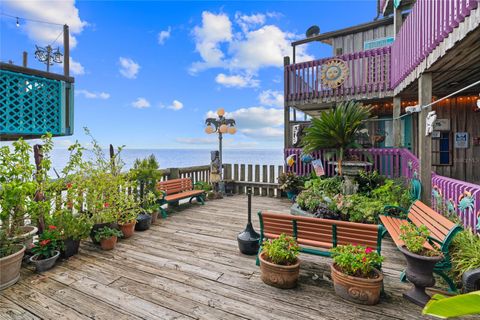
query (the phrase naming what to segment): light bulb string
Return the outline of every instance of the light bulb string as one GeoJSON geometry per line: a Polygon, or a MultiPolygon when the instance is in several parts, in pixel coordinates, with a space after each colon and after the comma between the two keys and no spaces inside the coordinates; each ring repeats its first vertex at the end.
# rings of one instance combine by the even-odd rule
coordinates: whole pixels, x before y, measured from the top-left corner
{"type": "Polygon", "coordinates": [[[28,18],[24,18],[19,16],[8,14],[9,13],[0,12],[0,15],[8,17],[15,19],[17,19],[17,22],[19,22],[19,20],[23,20],[38,23],[48,24],[52,25],[63,26],[63,24],[56,23],[45,21],[33,19],[28,18]]]}
{"type": "MultiPolygon", "coordinates": [[[[453,96],[477,85],[480,84],[480,80],[471,84],[452,93],[439,99],[432,102],[424,106],[421,106],[421,110],[428,108],[453,96]]],[[[397,117],[378,119],[368,119],[364,121],[366,122],[385,121],[389,121],[398,120],[414,113],[406,113],[402,115],[397,117]]]]}

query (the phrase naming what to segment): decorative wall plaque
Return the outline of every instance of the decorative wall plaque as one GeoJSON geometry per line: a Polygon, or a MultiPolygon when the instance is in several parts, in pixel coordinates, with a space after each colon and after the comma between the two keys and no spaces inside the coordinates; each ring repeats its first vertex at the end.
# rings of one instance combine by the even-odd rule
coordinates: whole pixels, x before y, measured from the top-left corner
{"type": "Polygon", "coordinates": [[[347,65],[345,61],[337,58],[326,61],[322,67],[322,83],[326,86],[334,89],[342,85],[347,78],[349,74],[349,70],[347,65]]]}

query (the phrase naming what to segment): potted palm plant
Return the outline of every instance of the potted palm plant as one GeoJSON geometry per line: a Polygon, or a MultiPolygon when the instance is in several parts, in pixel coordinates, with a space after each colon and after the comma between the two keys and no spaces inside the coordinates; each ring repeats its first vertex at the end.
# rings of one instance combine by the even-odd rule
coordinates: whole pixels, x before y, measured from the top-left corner
{"type": "Polygon", "coordinates": [[[38,241],[32,249],[33,255],[30,260],[36,267],[36,271],[40,273],[48,270],[52,268],[59,257],[60,251],[63,247],[63,242],[61,241],[61,237],[58,230],[56,226],[50,225],[39,237],[38,241]]]}
{"type": "Polygon", "coordinates": [[[343,246],[339,246],[331,250],[334,264],[331,265],[331,272],[336,294],[345,299],[360,304],[373,305],[379,302],[381,290],[383,286],[383,274],[377,269],[381,264],[384,258],[373,249],[368,247],[349,245],[343,246]]]}
{"type": "Polygon", "coordinates": [[[102,249],[105,250],[111,250],[115,248],[117,241],[117,239],[123,235],[122,232],[116,229],[111,228],[107,227],[103,227],[103,228],[97,230],[95,234],[95,237],[96,241],[100,243],[102,249]]]}
{"type": "Polygon", "coordinates": [[[353,194],[354,177],[371,165],[369,162],[359,161],[353,160],[347,153],[347,149],[352,149],[362,147],[356,141],[359,132],[364,126],[364,122],[370,117],[371,107],[363,105],[353,101],[348,102],[342,102],[333,109],[322,112],[318,118],[313,118],[311,126],[305,129],[305,134],[302,139],[301,144],[303,148],[303,153],[308,154],[321,149],[330,149],[334,151],[325,153],[330,158],[336,154],[336,161],[331,163],[336,164],[336,169],[339,175],[345,177],[345,186],[347,194],[353,194]]]}
{"type": "Polygon", "coordinates": [[[425,292],[425,288],[435,285],[435,279],[433,276],[433,271],[435,264],[439,262],[443,259],[443,255],[434,249],[427,249],[425,245],[430,234],[429,230],[423,225],[419,227],[411,223],[409,223],[400,227],[400,239],[406,244],[398,248],[404,255],[407,261],[406,276],[409,281],[414,285],[411,290],[403,294],[405,298],[422,307],[430,300],[430,296],[425,292]]]}
{"type": "Polygon", "coordinates": [[[277,239],[270,239],[263,242],[262,246],[262,250],[259,256],[262,281],[267,284],[278,288],[285,289],[292,288],[296,286],[299,278],[300,262],[298,258],[299,251],[300,249],[295,239],[282,233],[277,239]]]}

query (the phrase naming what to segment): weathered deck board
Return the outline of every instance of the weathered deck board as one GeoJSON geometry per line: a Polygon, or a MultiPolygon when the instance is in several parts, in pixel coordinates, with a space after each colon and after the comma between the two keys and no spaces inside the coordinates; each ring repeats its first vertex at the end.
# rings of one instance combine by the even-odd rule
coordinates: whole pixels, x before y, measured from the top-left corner
{"type": "MultiPolygon", "coordinates": [[[[23,269],[21,281],[16,285],[0,293],[0,319],[117,319],[359,319],[420,319],[421,309],[403,299],[400,294],[409,286],[399,282],[398,276],[404,267],[404,259],[389,239],[384,240],[382,252],[386,257],[384,265],[386,297],[376,307],[360,306],[343,300],[335,295],[329,277],[329,258],[301,254],[302,264],[300,284],[296,289],[282,290],[266,286],[260,279],[259,269],[255,264],[255,257],[241,255],[237,247],[236,234],[242,230],[246,223],[246,196],[237,196],[208,202],[205,206],[193,205],[183,205],[169,210],[170,216],[147,231],[135,234],[133,238],[121,241],[114,251],[104,252],[87,241],[81,245],[81,253],[42,275],[36,275],[30,267],[23,269]]],[[[284,212],[288,212],[289,204],[286,200],[262,197],[253,197],[254,224],[258,231],[257,211],[266,209],[284,212]]]]}

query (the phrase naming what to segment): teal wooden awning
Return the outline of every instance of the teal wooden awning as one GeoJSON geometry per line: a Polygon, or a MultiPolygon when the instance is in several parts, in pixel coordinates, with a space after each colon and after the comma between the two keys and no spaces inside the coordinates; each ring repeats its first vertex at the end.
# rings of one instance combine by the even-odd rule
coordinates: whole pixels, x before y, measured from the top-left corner
{"type": "Polygon", "coordinates": [[[12,140],[22,137],[27,139],[39,137],[49,132],[56,136],[73,135],[73,113],[74,91],[72,78],[47,73],[27,68],[3,64],[0,73],[0,140],[12,140]]]}

